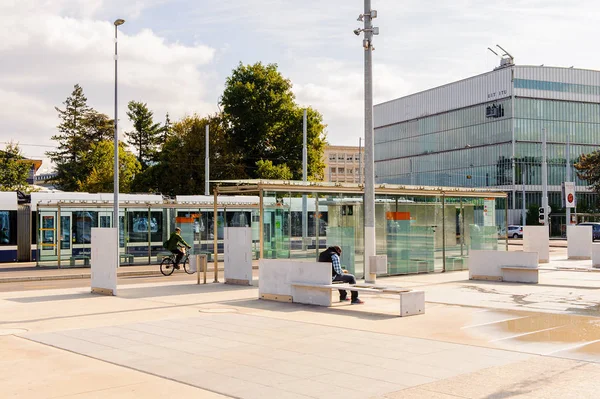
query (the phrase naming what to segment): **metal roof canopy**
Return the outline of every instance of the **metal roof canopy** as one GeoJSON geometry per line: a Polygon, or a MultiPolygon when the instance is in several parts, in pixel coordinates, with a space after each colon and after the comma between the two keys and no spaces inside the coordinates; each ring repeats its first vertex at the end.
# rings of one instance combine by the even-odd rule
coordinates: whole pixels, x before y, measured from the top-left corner
{"type": "MultiPolygon", "coordinates": [[[[310,194],[313,193],[334,193],[363,194],[364,190],[364,185],[356,183],[305,182],[299,181],[265,180],[219,180],[211,182],[216,184],[215,191],[222,194],[258,193],[266,191],[279,191],[310,194]]],[[[384,184],[380,184],[375,186],[375,195],[382,195],[435,196],[456,197],[489,198],[507,198],[506,192],[474,188],[445,187],[413,186],[384,184]]]]}

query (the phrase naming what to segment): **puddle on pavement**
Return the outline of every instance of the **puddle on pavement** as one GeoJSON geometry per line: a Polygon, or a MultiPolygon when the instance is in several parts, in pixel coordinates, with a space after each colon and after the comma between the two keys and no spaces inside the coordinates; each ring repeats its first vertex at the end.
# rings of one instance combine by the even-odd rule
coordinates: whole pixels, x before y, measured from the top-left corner
{"type": "Polygon", "coordinates": [[[479,314],[475,314],[471,324],[462,329],[485,340],[500,348],[543,354],[571,357],[569,354],[584,353],[590,355],[592,361],[600,362],[600,318],[562,314],[552,314],[499,311],[492,311],[479,314]]]}

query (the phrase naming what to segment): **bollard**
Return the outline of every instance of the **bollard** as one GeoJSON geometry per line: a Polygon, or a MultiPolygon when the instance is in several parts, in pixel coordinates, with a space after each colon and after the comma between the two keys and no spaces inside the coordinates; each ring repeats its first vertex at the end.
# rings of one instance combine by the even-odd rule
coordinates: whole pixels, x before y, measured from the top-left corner
{"type": "MultiPolygon", "coordinates": [[[[206,253],[201,255],[195,255],[199,258],[198,267],[200,263],[202,265],[203,275],[203,284],[207,284],[207,257],[206,253]]],[[[200,282],[200,271],[199,266],[196,271],[197,271],[197,283],[199,286],[200,282]]]]}

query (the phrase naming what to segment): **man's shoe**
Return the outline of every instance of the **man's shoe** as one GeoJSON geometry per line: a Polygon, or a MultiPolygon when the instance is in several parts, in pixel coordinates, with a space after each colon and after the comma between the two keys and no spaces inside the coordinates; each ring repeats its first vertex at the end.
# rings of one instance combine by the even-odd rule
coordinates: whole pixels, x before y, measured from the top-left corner
{"type": "Polygon", "coordinates": [[[178,270],[180,269],[180,266],[179,265],[175,265],[174,268],[178,270]]]}
{"type": "Polygon", "coordinates": [[[340,302],[343,302],[351,300],[348,298],[340,298],[340,302]]]}
{"type": "Polygon", "coordinates": [[[357,300],[353,300],[352,299],[351,304],[364,304],[364,301],[363,301],[359,299],[355,299],[357,300]]]}

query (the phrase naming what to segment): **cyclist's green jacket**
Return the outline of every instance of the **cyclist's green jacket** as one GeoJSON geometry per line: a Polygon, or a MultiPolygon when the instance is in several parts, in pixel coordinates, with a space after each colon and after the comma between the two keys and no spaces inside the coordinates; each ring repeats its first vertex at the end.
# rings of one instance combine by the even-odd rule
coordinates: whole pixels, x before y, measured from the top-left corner
{"type": "Polygon", "coordinates": [[[189,248],[190,247],[181,236],[175,232],[173,232],[168,240],[163,244],[165,248],[169,250],[170,251],[174,251],[178,249],[178,244],[180,243],[189,248]]]}

